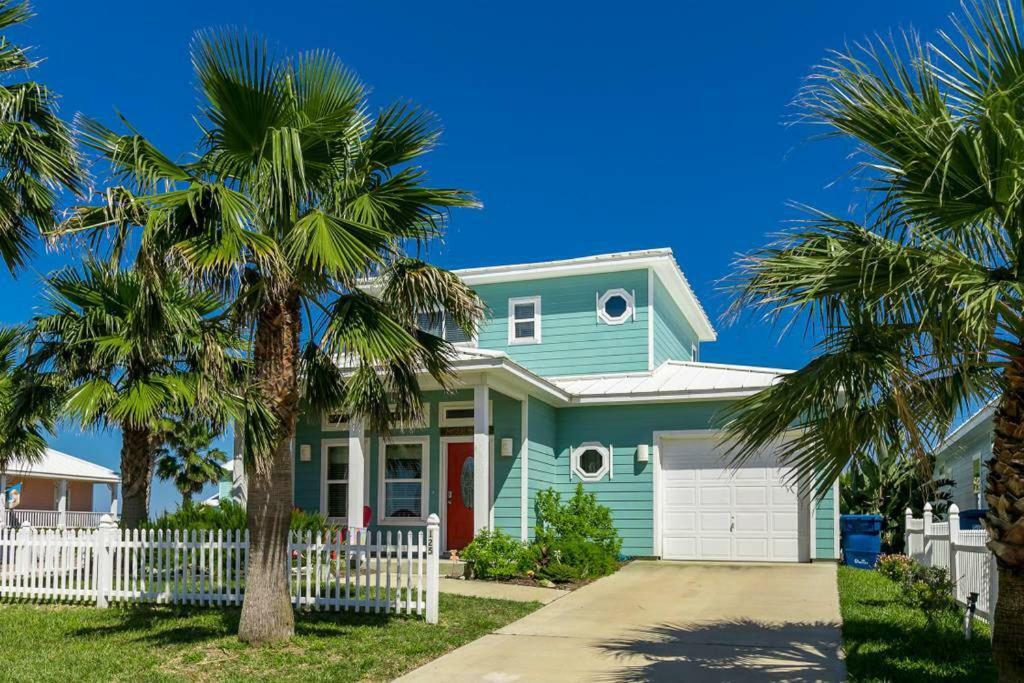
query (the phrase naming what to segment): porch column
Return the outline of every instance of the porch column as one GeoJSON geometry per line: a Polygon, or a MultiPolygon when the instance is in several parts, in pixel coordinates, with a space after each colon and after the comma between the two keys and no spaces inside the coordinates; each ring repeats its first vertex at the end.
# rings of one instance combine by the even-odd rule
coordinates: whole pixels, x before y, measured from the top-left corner
{"type": "Polygon", "coordinates": [[[7,496],[6,494],[7,484],[7,478],[6,474],[0,474],[0,528],[5,528],[7,520],[6,503],[7,496]]]}
{"type": "Polygon", "coordinates": [[[58,528],[66,528],[67,515],[68,481],[64,478],[57,481],[57,496],[58,528]]]}
{"type": "Polygon", "coordinates": [[[363,516],[366,469],[366,460],[363,441],[364,429],[362,421],[356,418],[351,418],[349,425],[348,448],[348,483],[347,516],[349,529],[363,528],[363,516]]]}
{"type": "Polygon", "coordinates": [[[474,386],[474,484],[473,507],[473,525],[474,535],[489,526],[490,504],[490,494],[489,403],[489,387],[485,384],[474,386]]]}
{"type": "Polygon", "coordinates": [[[108,486],[111,495],[110,512],[111,517],[116,520],[118,517],[118,511],[119,485],[116,483],[110,483],[108,486]]]}

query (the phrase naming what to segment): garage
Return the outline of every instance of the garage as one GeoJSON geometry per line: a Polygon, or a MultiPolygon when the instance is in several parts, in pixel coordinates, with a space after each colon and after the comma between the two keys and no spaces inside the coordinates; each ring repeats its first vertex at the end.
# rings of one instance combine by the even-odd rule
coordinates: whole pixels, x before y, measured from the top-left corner
{"type": "Polygon", "coordinates": [[[661,555],[664,559],[691,560],[793,562],[803,559],[801,549],[807,548],[806,520],[802,518],[800,500],[794,485],[787,485],[789,469],[780,467],[771,453],[754,457],[738,470],[728,467],[721,448],[712,435],[699,438],[665,438],[660,440],[660,481],[658,494],[660,513],[661,555]]]}

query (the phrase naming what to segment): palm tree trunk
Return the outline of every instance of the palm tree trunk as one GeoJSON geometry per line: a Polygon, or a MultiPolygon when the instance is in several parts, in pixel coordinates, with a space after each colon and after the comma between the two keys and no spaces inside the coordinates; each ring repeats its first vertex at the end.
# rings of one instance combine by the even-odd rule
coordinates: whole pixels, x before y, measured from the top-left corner
{"type": "Polygon", "coordinates": [[[125,425],[122,429],[121,471],[123,495],[122,506],[122,526],[129,528],[137,528],[149,518],[149,505],[153,468],[153,441],[149,429],[125,425]]]}
{"type": "Polygon", "coordinates": [[[997,557],[999,576],[998,598],[994,618],[993,655],[1000,681],[1024,681],[1024,353],[1013,359],[1005,372],[1006,388],[996,413],[993,443],[993,457],[988,463],[989,470],[986,486],[986,498],[989,508],[986,518],[990,539],[988,546],[997,557]]]}
{"type": "Polygon", "coordinates": [[[185,507],[192,505],[192,496],[191,492],[183,492],[182,497],[183,499],[181,504],[185,507]]]}
{"type": "Polygon", "coordinates": [[[250,539],[246,585],[239,629],[239,640],[252,643],[266,643],[290,639],[294,632],[294,616],[288,589],[288,575],[290,568],[288,541],[292,503],[291,480],[292,463],[291,444],[295,431],[299,397],[297,370],[300,321],[299,301],[296,294],[269,298],[257,320],[254,351],[254,370],[262,399],[278,420],[277,432],[272,453],[264,458],[258,458],[248,479],[247,506],[247,523],[250,539]]]}

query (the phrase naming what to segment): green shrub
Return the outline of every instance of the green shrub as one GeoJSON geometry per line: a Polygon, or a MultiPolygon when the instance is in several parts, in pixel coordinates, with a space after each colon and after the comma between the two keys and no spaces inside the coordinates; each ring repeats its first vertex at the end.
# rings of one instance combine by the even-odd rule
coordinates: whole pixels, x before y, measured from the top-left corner
{"type": "Polygon", "coordinates": [[[890,554],[880,556],[876,564],[876,570],[881,574],[901,585],[907,584],[913,577],[916,571],[915,566],[917,563],[908,556],[900,554],[890,554]]]}
{"type": "Polygon", "coordinates": [[[506,579],[524,575],[530,566],[530,557],[524,544],[499,530],[491,531],[484,528],[463,551],[460,556],[467,564],[474,577],[481,579],[506,579]]]}
{"type": "MultiPolygon", "coordinates": [[[[246,510],[244,506],[234,501],[226,500],[216,506],[188,503],[183,504],[173,512],[166,512],[153,521],[147,524],[146,528],[172,530],[243,530],[247,528],[246,510]]],[[[318,531],[332,532],[337,530],[335,526],[330,525],[322,515],[305,512],[295,507],[292,511],[290,526],[292,530],[302,532],[309,531],[314,533],[318,531]]]]}
{"type": "Polygon", "coordinates": [[[536,504],[537,520],[535,534],[538,542],[549,543],[555,539],[578,538],[598,544],[614,560],[618,559],[622,543],[614,524],[610,509],[597,503],[596,496],[592,493],[585,493],[581,482],[577,486],[574,496],[563,504],[559,493],[551,489],[538,492],[536,504]]]}
{"type": "Polygon", "coordinates": [[[616,558],[608,554],[607,550],[597,543],[577,537],[555,538],[545,542],[537,542],[531,547],[536,576],[556,582],[569,582],[597,578],[613,573],[618,565],[616,558]]]}
{"type": "Polygon", "coordinates": [[[903,555],[884,555],[879,558],[876,568],[879,572],[899,585],[903,599],[910,605],[922,610],[930,623],[940,613],[954,611],[958,608],[955,599],[955,584],[950,578],[946,570],[940,567],[925,567],[911,558],[903,555]]]}

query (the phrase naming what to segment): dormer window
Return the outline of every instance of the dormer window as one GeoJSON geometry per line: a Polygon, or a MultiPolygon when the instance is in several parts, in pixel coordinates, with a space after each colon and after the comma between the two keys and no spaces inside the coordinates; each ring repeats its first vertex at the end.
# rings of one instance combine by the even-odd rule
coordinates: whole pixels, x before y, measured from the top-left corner
{"type": "Polygon", "coordinates": [[[619,325],[631,320],[635,320],[635,297],[633,293],[618,288],[609,290],[598,296],[597,303],[597,316],[600,321],[609,325],[619,325]]]}
{"type": "Polygon", "coordinates": [[[509,309],[508,318],[508,341],[509,345],[522,344],[535,344],[541,342],[541,297],[510,298],[508,302],[509,309]]]}

